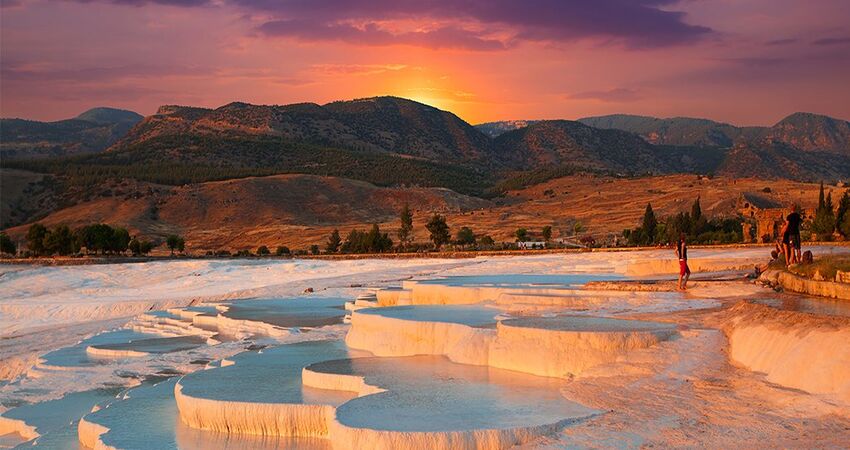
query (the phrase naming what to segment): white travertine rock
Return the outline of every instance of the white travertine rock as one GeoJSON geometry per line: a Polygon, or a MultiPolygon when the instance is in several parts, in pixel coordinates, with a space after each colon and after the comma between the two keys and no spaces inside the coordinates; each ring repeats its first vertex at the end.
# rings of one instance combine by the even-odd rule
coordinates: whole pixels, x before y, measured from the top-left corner
{"type": "Polygon", "coordinates": [[[176,384],[174,393],[181,419],[187,426],[216,432],[287,436],[322,437],[327,436],[327,424],[335,409],[329,405],[285,403],[273,403],[226,401],[194,397],[183,394],[181,384],[176,384]]]}
{"type": "MultiPolygon", "coordinates": [[[[495,335],[495,329],[476,328],[458,323],[407,320],[375,314],[376,310],[383,313],[382,309],[352,312],[352,326],[346,336],[346,344],[352,348],[366,350],[377,356],[445,355],[454,362],[477,365],[487,365],[490,345],[495,335]]],[[[493,317],[499,312],[494,309],[493,317]]]]}
{"type": "Polygon", "coordinates": [[[150,356],[149,352],[138,351],[127,349],[119,349],[99,348],[95,346],[88,346],[86,349],[86,353],[92,356],[106,358],[132,358],[150,356]]]}
{"type": "Polygon", "coordinates": [[[850,405],[850,324],[850,319],[844,317],[818,316],[798,312],[778,310],[767,306],[747,303],[742,303],[730,309],[728,321],[724,327],[730,343],[730,357],[732,361],[751,370],[764,373],[770,382],[816,394],[825,394],[850,405]]]}
{"type": "Polygon", "coordinates": [[[11,433],[15,433],[19,435],[25,440],[31,440],[39,437],[39,433],[37,431],[35,426],[29,425],[23,420],[6,417],[0,414],[0,436],[11,433]]]}
{"type": "MultiPolygon", "coordinates": [[[[358,311],[352,313],[352,326],[345,340],[350,347],[369,351],[377,356],[443,355],[458,363],[495,367],[543,376],[569,378],[578,375],[587,368],[612,361],[634,349],[645,348],[672,337],[677,333],[674,325],[651,322],[582,316],[562,316],[547,318],[533,318],[513,319],[499,322],[495,328],[481,328],[458,322],[454,316],[469,311],[471,307],[461,306],[448,307],[415,306],[411,307],[380,308],[358,311]],[[438,307],[444,318],[435,317],[430,320],[416,320],[417,311],[431,316],[438,307]]],[[[492,310],[495,317],[499,310],[492,310]]]]}
{"type": "Polygon", "coordinates": [[[566,378],[580,375],[586,369],[614,361],[632,350],[650,347],[675,335],[677,331],[673,325],[651,322],[580,316],[560,316],[562,317],[509,319],[498,323],[496,338],[490,345],[488,365],[543,376],[566,378]]]}

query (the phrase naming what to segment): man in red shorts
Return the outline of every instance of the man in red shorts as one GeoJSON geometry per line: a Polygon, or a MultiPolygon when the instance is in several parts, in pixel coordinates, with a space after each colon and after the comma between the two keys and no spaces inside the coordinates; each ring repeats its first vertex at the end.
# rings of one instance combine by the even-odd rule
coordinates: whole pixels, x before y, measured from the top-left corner
{"type": "Polygon", "coordinates": [[[677,244],[676,252],[679,262],[680,269],[677,288],[679,290],[687,290],[687,283],[691,273],[687,263],[687,250],[686,237],[685,233],[681,233],[680,238],[677,244]]]}

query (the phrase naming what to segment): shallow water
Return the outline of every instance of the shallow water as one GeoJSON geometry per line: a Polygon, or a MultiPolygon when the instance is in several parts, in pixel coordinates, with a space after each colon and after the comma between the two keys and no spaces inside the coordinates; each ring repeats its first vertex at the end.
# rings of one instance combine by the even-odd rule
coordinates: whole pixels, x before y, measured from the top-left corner
{"type": "Polygon", "coordinates": [[[458,431],[477,429],[501,429],[559,423],[572,418],[588,416],[592,410],[564,398],[558,390],[564,385],[561,380],[534,376],[505,370],[454,363],[442,356],[418,356],[399,358],[360,358],[322,362],[307,368],[315,372],[363,376],[368,384],[380,387],[388,391],[353,399],[337,408],[337,419],[347,426],[380,430],[423,432],[458,431]]]}
{"type": "Polygon", "coordinates": [[[122,391],[121,387],[111,389],[99,389],[69,394],[60,399],[21,406],[2,413],[4,417],[26,421],[27,425],[35,426],[40,436],[31,444],[39,448],[80,448],[77,441],[77,423],[82,416],[90,412],[94,405],[105,405],[115,400],[115,396],[122,391]]]}
{"type": "Polygon", "coordinates": [[[619,332],[642,331],[665,330],[674,329],[675,325],[657,322],[585,316],[557,316],[553,317],[532,317],[503,320],[502,325],[516,327],[563,331],[590,332],[619,332]]]}
{"type": "Polygon", "coordinates": [[[161,337],[154,334],[142,333],[127,329],[116,330],[104,332],[84,340],[78,344],[60,349],[46,354],[42,358],[45,365],[60,367],[80,367],[109,364],[112,360],[93,357],[87,354],[86,348],[90,346],[105,346],[125,344],[138,340],[156,339],[161,337]]]}
{"type": "Polygon", "coordinates": [[[385,317],[414,321],[454,323],[477,327],[487,327],[495,324],[497,315],[502,314],[501,310],[477,305],[472,306],[462,305],[455,306],[437,305],[418,305],[416,306],[402,306],[362,309],[357,313],[377,315],[385,317]]]}
{"type": "Polygon", "coordinates": [[[818,315],[824,315],[850,317],[850,301],[836,299],[796,296],[792,294],[787,294],[779,298],[756,298],[748,300],[753,303],[763,304],[781,310],[794,311],[808,313],[818,315]]]}
{"type": "Polygon", "coordinates": [[[436,284],[454,286],[481,286],[504,287],[540,287],[544,288],[561,287],[573,287],[582,285],[592,281],[601,281],[622,279],[620,275],[610,274],[567,274],[545,275],[521,274],[506,274],[502,275],[480,275],[456,276],[418,281],[423,284],[436,284]]]}
{"type": "Polygon", "coordinates": [[[229,309],[221,315],[234,319],[258,321],[285,328],[298,327],[316,327],[342,323],[345,315],[344,305],[347,299],[335,298],[299,297],[300,298],[243,300],[229,304],[229,309]]]}
{"type": "Polygon", "coordinates": [[[180,382],[184,394],[193,397],[229,401],[272,403],[299,403],[338,404],[352,397],[353,394],[307,388],[303,387],[301,381],[301,374],[303,367],[319,361],[349,357],[349,351],[342,341],[311,341],[292,344],[266,349],[261,352],[245,352],[227,359],[236,364],[211,370],[201,371],[186,375],[180,382]]]}
{"type": "Polygon", "coordinates": [[[128,342],[92,345],[93,348],[105,350],[128,350],[149,353],[167,353],[188,350],[198,348],[206,343],[206,339],[198,336],[182,336],[180,337],[161,338],[138,339],[128,342]]]}

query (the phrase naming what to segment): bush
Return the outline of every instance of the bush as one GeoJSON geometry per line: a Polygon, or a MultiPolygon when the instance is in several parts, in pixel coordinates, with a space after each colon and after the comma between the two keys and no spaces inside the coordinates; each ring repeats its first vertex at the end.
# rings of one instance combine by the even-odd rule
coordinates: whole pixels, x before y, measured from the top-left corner
{"type": "Polygon", "coordinates": [[[352,230],[346,238],[341,247],[341,253],[380,253],[392,250],[393,242],[389,237],[388,233],[382,233],[378,225],[374,224],[368,233],[356,229],[352,230]]]}
{"type": "Polygon", "coordinates": [[[170,249],[172,257],[174,255],[174,251],[176,250],[181,253],[185,250],[185,240],[181,237],[177,235],[173,234],[166,237],[166,246],[170,249]]]}
{"type": "Polygon", "coordinates": [[[450,242],[450,232],[445,217],[435,213],[426,225],[426,229],[430,232],[430,238],[437,250],[439,250],[441,246],[450,242]]]}
{"type": "Polygon", "coordinates": [[[523,228],[518,228],[515,233],[516,238],[517,242],[523,242],[528,240],[528,233],[527,229],[523,228]]]}
{"type": "Polygon", "coordinates": [[[275,253],[278,256],[290,255],[291,253],[290,249],[286,246],[278,246],[275,253]]]}
{"type": "Polygon", "coordinates": [[[310,246],[310,253],[313,255],[318,255],[320,254],[320,250],[319,245],[315,244],[314,244],[310,246]]]}
{"type": "Polygon", "coordinates": [[[37,257],[45,251],[44,244],[44,239],[48,232],[47,228],[43,225],[39,223],[34,223],[29,228],[26,236],[28,251],[37,257]]]}
{"type": "Polygon", "coordinates": [[[341,244],[341,238],[338,229],[334,229],[328,239],[326,246],[326,253],[336,253],[339,251],[341,244]]]}
{"type": "Polygon", "coordinates": [[[9,237],[9,236],[4,233],[0,233],[0,253],[10,254],[11,255],[15,255],[17,251],[17,247],[13,241],[9,237]]]}
{"type": "Polygon", "coordinates": [[[457,232],[456,239],[456,244],[464,248],[469,245],[474,245],[476,242],[476,237],[472,230],[468,227],[463,227],[457,232]]]}
{"type": "Polygon", "coordinates": [[[270,255],[270,251],[267,246],[263,245],[257,248],[256,254],[260,256],[265,256],[270,255]]]}
{"type": "Polygon", "coordinates": [[[494,247],[495,243],[492,237],[488,235],[486,235],[479,239],[479,245],[488,248],[494,247]]]}

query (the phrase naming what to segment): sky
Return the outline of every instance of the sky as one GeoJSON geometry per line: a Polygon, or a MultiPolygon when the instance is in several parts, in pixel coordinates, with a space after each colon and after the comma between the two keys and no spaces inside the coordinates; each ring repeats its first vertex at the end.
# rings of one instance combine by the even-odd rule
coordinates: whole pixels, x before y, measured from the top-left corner
{"type": "Polygon", "coordinates": [[[94,106],[119,107],[149,115],[165,104],[217,107],[235,101],[261,104],[318,103],[383,95],[402,96],[453,112],[470,123],[516,119],[569,119],[613,113],[702,117],[740,125],[771,125],[790,113],[803,110],[850,120],[850,0],[307,0],[0,0],[0,116],[45,120],[64,120],[94,106]]]}

